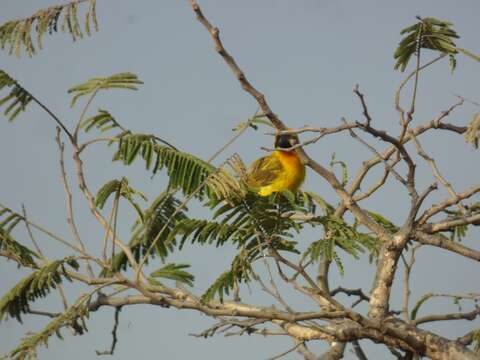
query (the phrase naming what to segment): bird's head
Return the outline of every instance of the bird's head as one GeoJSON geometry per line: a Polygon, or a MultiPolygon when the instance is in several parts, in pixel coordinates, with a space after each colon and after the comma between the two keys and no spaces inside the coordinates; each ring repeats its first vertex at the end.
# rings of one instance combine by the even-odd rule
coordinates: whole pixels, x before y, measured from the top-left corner
{"type": "Polygon", "coordinates": [[[290,134],[279,134],[281,135],[276,135],[274,144],[275,148],[288,149],[292,147],[293,146],[298,144],[298,137],[294,135],[290,134]]]}

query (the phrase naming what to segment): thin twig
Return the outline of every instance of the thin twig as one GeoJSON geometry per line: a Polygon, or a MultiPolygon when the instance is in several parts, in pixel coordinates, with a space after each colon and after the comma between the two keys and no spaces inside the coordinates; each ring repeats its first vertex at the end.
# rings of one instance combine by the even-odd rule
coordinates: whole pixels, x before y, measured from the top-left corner
{"type": "Polygon", "coordinates": [[[404,87],[412,77],[413,77],[420,71],[430,66],[431,65],[447,56],[447,54],[441,54],[441,55],[411,72],[402,82],[398,88],[396,93],[395,96],[395,104],[397,111],[399,111],[402,115],[403,117],[404,110],[401,108],[400,103],[400,96],[401,92],[404,87]]]}
{"type": "Polygon", "coordinates": [[[300,342],[296,341],[298,342],[291,348],[273,357],[267,359],[270,360],[275,360],[279,359],[288,354],[296,350],[300,345],[304,344],[304,342],[300,342]]]}
{"type": "Polygon", "coordinates": [[[44,311],[42,311],[29,309],[28,310],[27,312],[30,314],[43,316],[51,318],[55,318],[61,315],[61,313],[55,313],[44,311]]]}
{"type": "Polygon", "coordinates": [[[270,108],[263,94],[253,87],[237,64],[233,57],[225,49],[220,39],[220,30],[212,25],[204,16],[198,3],[194,0],[189,0],[192,9],[195,13],[198,20],[207,30],[211,36],[215,45],[215,49],[224,60],[240,83],[244,90],[254,97],[263,113],[272,123],[277,129],[284,130],[286,129],[286,127],[270,108]]]}
{"type": "Polygon", "coordinates": [[[38,244],[34,236],[29,223],[27,220],[27,214],[26,209],[24,204],[22,204],[22,214],[25,220],[24,222],[30,239],[31,240],[34,247],[38,254],[45,260],[46,258],[38,244]]]}
{"type": "Polygon", "coordinates": [[[83,108],[79,119],[76,125],[73,135],[75,142],[78,142],[78,133],[81,126],[83,122],[84,116],[85,118],[86,113],[92,102],[95,97],[100,89],[101,88],[97,88],[91,95],[83,108]]]}
{"type": "Polygon", "coordinates": [[[102,257],[105,263],[107,263],[107,251],[109,235],[109,229],[113,228],[112,227],[112,224],[115,213],[116,206],[117,196],[115,196],[114,204],[113,204],[108,220],[108,226],[104,236],[103,243],[102,253],[102,257]]]}
{"type": "MultiPolygon", "coordinates": [[[[67,205],[67,222],[72,232],[82,251],[86,253],[86,248],[81,238],[77,227],[74,219],[73,208],[73,199],[67,179],[64,161],[64,150],[65,146],[60,137],[62,132],[58,126],[56,129],[56,135],[55,139],[59,149],[59,162],[61,179],[66,197],[67,205]]],[[[94,273],[89,261],[87,261],[86,264],[87,270],[90,276],[94,278],[94,273]]]]}
{"type": "Polygon", "coordinates": [[[98,356],[103,355],[113,355],[115,350],[116,345],[118,340],[117,333],[117,331],[119,323],[119,315],[122,308],[122,306],[119,306],[115,308],[114,319],[114,324],[113,328],[111,332],[112,336],[112,343],[110,349],[111,350],[99,351],[97,349],[96,353],[98,356]]]}
{"type": "Polygon", "coordinates": [[[113,228],[112,245],[112,250],[111,254],[112,264],[115,257],[115,245],[116,245],[114,240],[116,237],[117,231],[117,227],[118,213],[120,202],[120,189],[119,189],[116,194],[114,204],[113,203],[114,209],[113,228]]]}
{"type": "Polygon", "coordinates": [[[423,323],[439,321],[462,320],[469,320],[471,321],[477,318],[480,314],[480,307],[476,307],[475,309],[469,312],[457,313],[442,314],[428,315],[414,320],[411,322],[415,325],[423,324],[423,323]]]}
{"type": "Polygon", "coordinates": [[[52,111],[33,95],[32,93],[28,92],[28,93],[34,102],[38,104],[43,110],[47,112],[50,116],[65,133],[71,141],[74,141],[74,137],[71,133],[63,123],[52,111]]]}
{"type": "MultiPolygon", "coordinates": [[[[14,214],[16,214],[26,223],[27,223],[33,228],[47,235],[51,238],[76,251],[85,256],[91,257],[80,248],[72,244],[66,240],[41,226],[36,224],[17,213],[14,214]]],[[[4,205],[0,204],[0,207],[6,209],[10,209],[4,206],[4,205]]]]}
{"type": "Polygon", "coordinates": [[[418,244],[413,247],[411,253],[408,263],[402,255],[402,259],[405,267],[404,269],[403,288],[403,306],[402,311],[404,319],[408,323],[410,319],[409,314],[409,301],[411,293],[410,288],[410,276],[413,266],[415,262],[416,258],[415,259],[416,252],[423,244],[418,244]]]}
{"type": "MultiPolygon", "coordinates": [[[[424,150],[416,136],[412,132],[412,138],[417,150],[417,152],[429,165],[433,174],[438,181],[445,187],[453,199],[457,199],[457,194],[450,183],[443,177],[438,168],[434,159],[427,154],[424,150]]],[[[466,213],[466,210],[461,203],[457,203],[457,206],[462,213],[466,213]]]]}

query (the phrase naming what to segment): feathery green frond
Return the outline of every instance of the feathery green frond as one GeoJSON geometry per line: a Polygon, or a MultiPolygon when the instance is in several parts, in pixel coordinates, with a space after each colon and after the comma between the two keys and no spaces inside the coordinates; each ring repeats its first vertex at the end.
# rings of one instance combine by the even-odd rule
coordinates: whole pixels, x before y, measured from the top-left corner
{"type": "Polygon", "coordinates": [[[23,217],[19,214],[15,212],[8,208],[4,207],[0,205],[0,229],[4,230],[4,232],[8,234],[12,232],[15,227],[23,220],[23,217]]]}
{"type": "Polygon", "coordinates": [[[154,174],[161,169],[166,168],[169,179],[168,190],[181,189],[185,195],[189,195],[196,191],[196,196],[203,199],[204,195],[211,197],[213,195],[209,187],[205,185],[201,189],[200,187],[211,173],[215,171],[215,167],[196,157],[188,153],[182,152],[160,144],[154,135],[124,133],[123,135],[118,137],[118,149],[114,157],[115,160],[121,160],[126,165],[130,165],[139,157],[144,159],[147,170],[151,169],[154,174]]]}
{"type": "MultiPolygon", "coordinates": [[[[252,270],[252,264],[257,260],[261,258],[264,250],[267,246],[264,240],[258,239],[252,239],[249,243],[242,247],[241,251],[237,254],[231,264],[230,269],[224,272],[206,291],[201,298],[202,302],[206,303],[214,298],[218,294],[220,301],[223,301],[225,295],[229,295],[230,291],[237,287],[242,283],[249,283],[255,276],[252,270]]],[[[293,242],[281,239],[277,239],[270,242],[269,246],[279,251],[285,251],[296,252],[293,242]]]]}
{"type": "Polygon", "coordinates": [[[86,119],[81,123],[80,127],[84,129],[85,132],[89,132],[93,128],[97,128],[101,133],[117,128],[125,132],[125,130],[115,119],[107,110],[98,109],[98,113],[95,115],[86,119]]]}
{"type": "Polygon", "coordinates": [[[468,229],[468,225],[461,225],[453,228],[453,230],[450,236],[450,239],[453,241],[461,241],[467,234],[468,229]]]}
{"type": "Polygon", "coordinates": [[[474,115],[468,126],[467,130],[465,134],[465,138],[466,142],[472,144],[476,150],[477,149],[479,148],[480,130],[480,112],[479,112],[475,114],[474,115]]]}
{"type": "Polygon", "coordinates": [[[18,264],[27,267],[36,267],[36,262],[35,264],[34,258],[38,258],[37,254],[28,248],[24,246],[18,242],[7,232],[0,227],[0,251],[4,252],[4,255],[10,259],[14,259],[18,264]]]}
{"type": "MultiPolygon", "coordinates": [[[[447,54],[452,58],[458,53],[456,46],[453,39],[459,38],[458,34],[453,30],[451,22],[443,21],[430,17],[426,18],[420,19],[417,23],[402,30],[401,34],[406,36],[400,41],[399,45],[394,54],[396,61],[394,68],[403,72],[406,68],[412,56],[416,54],[421,48],[428,49],[442,53],[447,54]]],[[[455,60],[450,65],[456,65],[455,60]]]]}
{"type": "Polygon", "coordinates": [[[245,166],[238,154],[235,154],[227,160],[225,164],[209,175],[206,180],[206,186],[211,189],[211,191],[216,198],[232,203],[237,202],[245,197],[247,193],[247,187],[244,181],[247,171],[245,166]],[[227,164],[233,171],[233,175],[228,172],[225,168],[227,164]]]}
{"type": "MultiPolygon", "coordinates": [[[[168,192],[164,192],[157,197],[152,203],[149,208],[143,212],[144,216],[143,222],[140,218],[134,225],[132,237],[128,244],[136,260],[139,261],[145,254],[147,250],[155,239],[160,236],[159,241],[156,242],[155,251],[150,254],[152,256],[158,255],[163,260],[174,248],[175,244],[175,237],[171,235],[173,228],[179,223],[183,221],[187,218],[184,211],[178,211],[174,217],[173,215],[181,203],[168,192]],[[160,232],[170,218],[172,218],[163,232],[160,235],[160,232]]],[[[128,260],[123,252],[116,254],[112,262],[111,266],[114,272],[127,269],[129,265],[128,260]]],[[[103,272],[102,276],[108,276],[109,273],[103,272]]]]}
{"type": "Polygon", "coordinates": [[[146,201],[147,199],[145,195],[141,192],[130,187],[129,183],[127,178],[124,177],[120,180],[112,180],[103,185],[99,190],[95,198],[95,205],[102,210],[106,202],[111,195],[115,193],[119,197],[126,199],[134,208],[137,212],[140,218],[143,219],[143,212],[141,208],[137,203],[134,198],[136,195],[146,201]]]}
{"type": "Polygon", "coordinates": [[[126,72],[124,73],[120,73],[107,77],[103,77],[95,78],[91,79],[84,83],[73,87],[68,90],[68,94],[74,94],[70,105],[74,107],[78,99],[83,96],[95,93],[100,90],[115,89],[121,89],[138,90],[137,86],[144,83],[138,79],[137,75],[130,73],[126,72]]]}
{"type": "Polygon", "coordinates": [[[378,224],[384,227],[386,231],[392,234],[396,233],[399,229],[398,226],[397,226],[381,215],[377,213],[371,211],[367,211],[370,217],[374,219],[378,224]]]}
{"type": "Polygon", "coordinates": [[[0,299],[0,320],[4,318],[5,314],[15,318],[21,323],[21,314],[27,313],[29,309],[29,303],[39,298],[46,297],[52,289],[62,282],[62,276],[70,280],[66,272],[65,264],[77,270],[80,264],[74,259],[69,257],[64,259],[51,262],[35,271],[24,278],[0,299]]]}
{"type": "Polygon", "coordinates": [[[109,197],[113,194],[119,192],[122,185],[121,186],[121,181],[115,179],[108,182],[101,187],[98,191],[95,198],[95,204],[97,208],[103,209],[104,206],[109,197]]]}
{"type": "Polygon", "coordinates": [[[218,247],[223,245],[230,240],[234,244],[240,244],[245,242],[252,238],[255,234],[255,230],[240,226],[245,223],[239,220],[239,224],[231,224],[224,222],[218,222],[206,220],[192,219],[185,219],[177,224],[170,236],[181,235],[180,248],[182,248],[189,237],[192,243],[205,244],[214,244],[218,247]]]}
{"type": "Polygon", "coordinates": [[[194,275],[184,270],[191,266],[187,264],[180,264],[170,263],[159,269],[151,273],[150,276],[154,278],[163,278],[177,281],[188,285],[193,287],[194,275]]]}
{"type": "Polygon", "coordinates": [[[212,220],[186,219],[177,223],[169,237],[181,236],[179,248],[183,247],[189,238],[191,243],[208,244],[214,244],[218,247],[230,243],[240,250],[232,263],[231,268],[220,276],[209,288],[202,297],[202,301],[208,301],[218,294],[221,300],[236,286],[241,282],[249,282],[251,278],[251,264],[261,258],[264,251],[269,247],[281,252],[284,251],[298,253],[295,242],[289,239],[293,237],[293,232],[297,232],[303,227],[288,216],[283,216],[293,211],[311,212],[310,204],[300,193],[293,204],[281,194],[273,194],[269,197],[261,197],[249,192],[238,204],[234,204],[222,201],[213,203],[215,210],[212,220]]]}
{"type": "Polygon", "coordinates": [[[332,215],[335,210],[335,208],[321,197],[317,194],[313,192],[304,192],[304,196],[306,197],[306,200],[319,206],[323,210],[325,215],[332,215]]]}
{"type": "Polygon", "coordinates": [[[221,274],[209,288],[205,292],[202,297],[202,302],[206,303],[210,301],[214,298],[217,293],[221,301],[223,301],[225,295],[229,295],[231,289],[232,289],[236,286],[237,282],[235,278],[235,274],[230,270],[221,274]]]}
{"type": "Polygon", "coordinates": [[[240,251],[233,261],[230,269],[221,275],[209,288],[201,298],[205,303],[218,294],[221,300],[236,286],[241,282],[245,283],[251,281],[251,264],[262,257],[262,253],[268,247],[281,251],[297,253],[295,242],[288,239],[293,236],[292,232],[298,232],[302,226],[291,219],[282,215],[293,211],[307,211],[302,196],[298,196],[297,203],[293,204],[281,194],[275,194],[269,197],[260,197],[255,194],[250,193],[238,204],[234,204],[222,202],[216,204],[217,208],[213,216],[217,221],[186,219],[177,224],[170,236],[182,236],[179,247],[183,247],[189,238],[192,243],[207,244],[214,244],[218,247],[230,243],[236,246],[240,251]],[[262,232],[264,236],[268,236],[268,240],[258,235],[262,232]]]}
{"type": "Polygon", "coordinates": [[[211,173],[207,178],[204,184],[211,189],[213,194],[216,198],[231,202],[241,199],[246,195],[246,189],[230,174],[223,168],[220,168],[216,171],[211,173]]]}
{"type": "Polygon", "coordinates": [[[218,208],[214,215],[214,220],[186,219],[178,223],[173,230],[170,236],[181,236],[179,244],[180,250],[185,245],[188,238],[193,243],[214,245],[218,247],[230,243],[238,248],[240,248],[253,241],[257,244],[257,238],[259,231],[264,231],[271,237],[272,245],[276,247],[280,250],[290,251],[294,251],[294,245],[284,239],[293,237],[292,231],[298,231],[301,227],[288,217],[283,217],[274,203],[264,202],[262,198],[258,199],[259,203],[255,203],[251,197],[247,197],[248,201],[249,211],[242,203],[238,205],[232,205],[227,203],[218,208]]]}
{"type": "MultiPolygon", "coordinates": [[[[461,241],[467,234],[468,228],[468,224],[459,225],[445,231],[450,233],[450,239],[453,241],[461,241]]],[[[442,211],[448,215],[447,220],[453,220],[458,219],[466,215],[472,215],[476,212],[477,204],[473,204],[473,206],[468,208],[467,214],[462,213],[461,211],[448,209],[442,211]]]]}
{"type": "Polygon", "coordinates": [[[259,231],[266,232],[273,242],[279,241],[283,238],[293,238],[293,232],[298,232],[302,226],[283,214],[288,214],[293,211],[307,211],[304,207],[292,204],[280,194],[274,194],[269,197],[261,197],[249,192],[245,198],[237,203],[219,202],[214,203],[215,210],[212,220],[202,220],[188,219],[181,222],[176,226],[172,234],[181,235],[180,248],[184,246],[186,239],[190,238],[193,243],[223,245],[229,241],[239,249],[252,239],[256,241],[255,237],[259,231]]]}
{"type": "Polygon", "coordinates": [[[16,261],[18,265],[29,267],[37,267],[34,259],[39,257],[36,253],[21,244],[12,237],[11,234],[14,229],[20,222],[24,220],[23,216],[14,212],[10,209],[2,206],[0,206],[0,251],[3,251],[5,256],[16,261]]]}
{"type": "Polygon", "coordinates": [[[38,49],[42,49],[42,42],[43,38],[46,33],[51,34],[61,31],[70,33],[74,41],[83,38],[84,35],[78,17],[79,4],[89,2],[89,7],[85,14],[84,27],[86,34],[91,36],[91,23],[93,27],[98,32],[98,24],[96,16],[96,0],[78,0],[62,5],[58,5],[39,10],[31,16],[24,19],[12,20],[5,23],[0,26],[0,47],[7,50],[10,55],[14,54],[20,56],[23,48],[30,57],[34,55],[37,51],[32,38],[32,29],[36,36],[36,40],[38,49]],[[63,15],[63,21],[61,25],[59,23],[63,15]]]}
{"type": "Polygon", "coordinates": [[[53,320],[41,331],[35,334],[25,337],[17,348],[11,351],[8,355],[12,360],[22,360],[33,359],[37,357],[37,348],[42,345],[48,346],[48,341],[51,336],[55,334],[60,338],[62,338],[60,331],[62,327],[71,326],[77,334],[82,334],[88,330],[85,323],[85,318],[88,317],[89,313],[88,305],[85,303],[92,297],[88,293],[80,297],[77,301],[59,316],[53,320]]]}
{"type": "Polygon", "coordinates": [[[335,261],[341,274],[343,274],[343,266],[340,258],[337,253],[336,247],[338,247],[358,260],[360,253],[369,252],[371,256],[376,257],[378,254],[380,244],[378,239],[368,234],[362,233],[357,230],[355,226],[350,226],[341,219],[336,218],[332,216],[324,216],[314,219],[323,225],[325,236],[321,239],[314,242],[305,251],[304,256],[309,256],[312,261],[318,261],[320,255],[324,255],[329,261],[335,261]]]}
{"type": "Polygon", "coordinates": [[[242,282],[246,283],[250,281],[252,276],[251,270],[251,262],[253,261],[248,259],[247,251],[245,250],[237,255],[232,262],[230,269],[221,274],[209,288],[204,293],[201,298],[201,302],[207,303],[213,299],[218,294],[220,301],[223,302],[224,296],[228,296],[232,290],[242,282]]]}
{"type": "Polygon", "coordinates": [[[25,111],[27,107],[32,100],[32,97],[28,91],[27,91],[5,72],[2,70],[0,70],[0,92],[5,88],[9,88],[10,90],[8,94],[2,97],[0,94],[0,107],[5,106],[4,115],[8,118],[10,122],[14,120],[19,114],[21,112],[25,111]]]}

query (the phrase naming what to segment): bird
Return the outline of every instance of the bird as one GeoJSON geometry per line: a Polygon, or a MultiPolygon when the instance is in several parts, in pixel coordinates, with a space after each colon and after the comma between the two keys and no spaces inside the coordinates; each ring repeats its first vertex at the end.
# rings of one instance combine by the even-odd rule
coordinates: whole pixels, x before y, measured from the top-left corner
{"type": "Polygon", "coordinates": [[[261,196],[268,196],[273,193],[283,192],[288,190],[294,193],[299,189],[305,178],[305,167],[295,150],[285,151],[298,143],[297,137],[290,134],[280,134],[275,136],[274,146],[276,150],[269,155],[258,159],[253,162],[247,172],[246,179],[247,185],[252,188],[261,196]]]}

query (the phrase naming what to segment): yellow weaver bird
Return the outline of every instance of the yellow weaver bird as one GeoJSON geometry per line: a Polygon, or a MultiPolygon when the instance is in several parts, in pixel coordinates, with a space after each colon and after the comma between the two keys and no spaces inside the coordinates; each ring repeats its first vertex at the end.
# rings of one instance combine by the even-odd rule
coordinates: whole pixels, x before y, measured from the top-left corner
{"type": "MultiPolygon", "coordinates": [[[[257,189],[257,193],[262,196],[267,196],[275,192],[280,192],[288,190],[292,192],[296,192],[303,182],[305,177],[305,168],[295,151],[289,151],[275,150],[272,154],[258,159],[251,165],[246,178],[247,185],[257,189]]],[[[286,134],[276,136],[274,145],[276,149],[288,149],[298,143],[296,137],[286,134]]]]}

